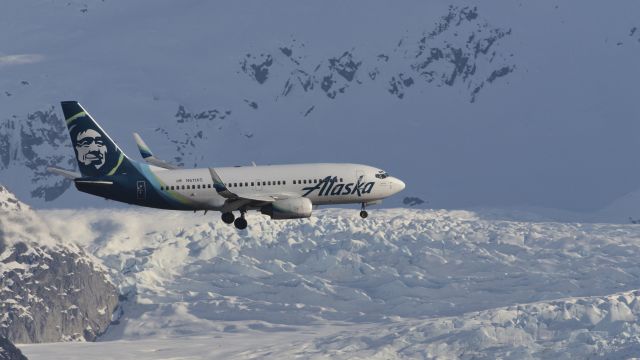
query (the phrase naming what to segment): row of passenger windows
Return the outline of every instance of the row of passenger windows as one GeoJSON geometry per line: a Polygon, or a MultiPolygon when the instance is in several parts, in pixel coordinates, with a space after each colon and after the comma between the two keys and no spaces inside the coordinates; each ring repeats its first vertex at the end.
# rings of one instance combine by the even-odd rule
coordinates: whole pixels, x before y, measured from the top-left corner
{"type": "MultiPolygon", "coordinates": [[[[293,184],[308,184],[319,183],[325,180],[323,179],[312,179],[306,180],[293,180],[293,184]]],[[[343,180],[341,177],[338,181],[343,182],[343,180]]]]}
{"type": "Polygon", "coordinates": [[[160,190],[165,191],[171,190],[200,189],[212,188],[212,184],[202,184],[192,185],[188,185],[167,186],[162,186],[161,185],[160,190]]]}
{"type": "MultiPolygon", "coordinates": [[[[230,187],[243,187],[256,186],[256,183],[257,183],[257,186],[260,186],[260,182],[233,182],[234,183],[228,183],[227,186],[230,187]]],[[[286,185],[286,181],[262,181],[262,186],[263,186],[286,185]]]]}
{"type": "MultiPolygon", "coordinates": [[[[188,185],[165,186],[161,186],[160,190],[164,191],[175,190],[188,190],[212,188],[212,184],[186,184],[188,185]]],[[[256,186],[260,186],[260,182],[254,182],[235,182],[226,184],[229,187],[252,187],[256,186]]],[[[293,184],[311,184],[318,183],[324,181],[321,179],[305,179],[303,180],[293,180],[293,184]]],[[[287,182],[284,179],[279,181],[262,181],[262,186],[269,186],[286,185],[287,182]]],[[[344,182],[342,178],[339,178],[340,182],[344,182]]]]}

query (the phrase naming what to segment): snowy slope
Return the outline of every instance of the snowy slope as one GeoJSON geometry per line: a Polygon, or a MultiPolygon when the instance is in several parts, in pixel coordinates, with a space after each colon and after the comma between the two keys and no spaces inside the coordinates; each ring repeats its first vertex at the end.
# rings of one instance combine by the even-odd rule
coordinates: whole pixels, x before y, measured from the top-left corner
{"type": "Polygon", "coordinates": [[[45,210],[42,216],[53,231],[69,234],[67,239],[88,249],[111,269],[124,298],[121,317],[96,344],[23,347],[29,358],[85,358],[103,358],[107,352],[114,358],[155,358],[160,350],[166,357],[201,358],[228,356],[239,358],[327,358],[472,358],[569,358],[604,355],[616,358],[639,350],[640,272],[637,255],[640,250],[640,228],[634,225],[618,225],[505,221],[471,211],[377,210],[364,222],[352,210],[323,210],[309,220],[277,222],[258,215],[250,217],[248,232],[241,233],[208,216],[171,212],[119,210],[45,210]]]}
{"type": "MultiPolygon", "coordinates": [[[[70,207],[80,203],[95,206],[113,205],[74,191],[69,182],[45,173],[47,164],[73,168],[72,150],[61,120],[59,100],[79,99],[131,155],[135,153],[130,133],[138,130],[159,156],[187,166],[314,161],[366,162],[386,169],[409,184],[404,196],[420,198],[433,208],[506,207],[532,206],[591,212],[638,188],[640,167],[635,165],[639,149],[636,63],[640,55],[638,1],[626,0],[617,2],[545,1],[494,4],[459,1],[408,2],[392,6],[383,1],[324,2],[311,4],[292,1],[238,3],[151,1],[89,1],[11,0],[0,3],[0,172],[0,179],[36,207],[70,207]]],[[[388,203],[398,206],[401,197],[388,203]]]]}

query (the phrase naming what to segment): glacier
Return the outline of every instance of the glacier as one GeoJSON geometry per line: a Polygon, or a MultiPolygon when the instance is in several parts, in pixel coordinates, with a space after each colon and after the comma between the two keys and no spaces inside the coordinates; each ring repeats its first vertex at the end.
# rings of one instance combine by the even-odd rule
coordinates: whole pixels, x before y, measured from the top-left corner
{"type": "Polygon", "coordinates": [[[103,262],[121,291],[120,313],[98,342],[20,346],[29,359],[113,358],[156,358],[160,356],[186,358],[458,358],[528,358],[625,357],[640,350],[638,318],[640,314],[640,266],[636,260],[640,245],[640,229],[635,225],[506,221],[491,213],[464,211],[395,209],[376,210],[365,222],[353,210],[329,209],[318,211],[309,220],[275,221],[253,213],[247,233],[242,234],[210,215],[131,209],[39,210],[43,220],[52,231],[67,234],[66,240],[84,248],[103,262]]]}

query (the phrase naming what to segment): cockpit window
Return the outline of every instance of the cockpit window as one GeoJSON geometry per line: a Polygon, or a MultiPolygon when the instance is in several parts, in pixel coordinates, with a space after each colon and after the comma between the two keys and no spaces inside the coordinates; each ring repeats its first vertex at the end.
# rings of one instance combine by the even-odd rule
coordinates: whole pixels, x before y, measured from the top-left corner
{"type": "Polygon", "coordinates": [[[384,179],[388,177],[389,177],[388,173],[382,170],[380,170],[375,176],[375,177],[380,179],[384,179]]]}

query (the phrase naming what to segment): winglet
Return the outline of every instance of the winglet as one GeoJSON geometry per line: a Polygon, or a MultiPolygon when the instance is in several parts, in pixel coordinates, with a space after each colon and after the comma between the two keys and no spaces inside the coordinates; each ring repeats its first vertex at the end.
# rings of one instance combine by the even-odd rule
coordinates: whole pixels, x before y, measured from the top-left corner
{"type": "Polygon", "coordinates": [[[150,157],[153,157],[153,154],[149,148],[143,140],[138,133],[134,132],[133,135],[138,148],[144,160],[150,157]]]}
{"type": "Polygon", "coordinates": [[[226,198],[231,199],[237,199],[238,197],[237,195],[229,190],[221,179],[220,177],[214,169],[215,168],[209,168],[210,173],[214,184],[213,185],[215,190],[221,195],[226,198]]]}
{"type": "Polygon", "coordinates": [[[142,139],[140,135],[134,132],[133,135],[136,143],[141,155],[146,162],[152,165],[167,169],[177,169],[178,167],[167,162],[156,158],[153,154],[150,149],[142,139]]]}

